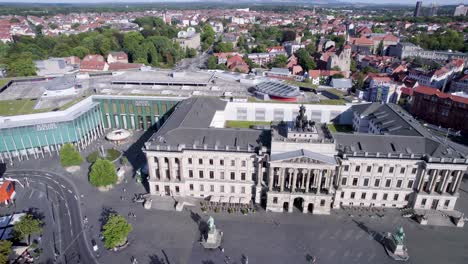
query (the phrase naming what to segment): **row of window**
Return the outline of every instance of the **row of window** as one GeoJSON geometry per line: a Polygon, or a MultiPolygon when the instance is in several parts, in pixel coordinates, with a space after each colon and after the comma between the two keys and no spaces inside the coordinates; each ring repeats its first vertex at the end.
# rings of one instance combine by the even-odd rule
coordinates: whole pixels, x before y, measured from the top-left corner
{"type": "MultiPolygon", "coordinates": [[[[235,180],[239,180],[239,179],[238,175],[236,178],[236,172],[230,172],[229,175],[229,179],[235,181],[235,180]]],[[[205,172],[202,170],[198,170],[198,178],[200,179],[204,179],[205,177],[205,172]]],[[[240,179],[241,181],[245,181],[247,178],[247,173],[245,172],[240,172],[240,179]]],[[[209,171],[208,174],[208,178],[211,179],[215,179],[215,172],[213,171],[209,171]]],[[[217,179],[224,180],[225,178],[225,173],[224,171],[220,171],[219,174],[219,178],[217,179]]],[[[188,174],[189,178],[194,178],[194,170],[188,170],[188,174]]],[[[252,174],[252,179],[251,177],[252,181],[254,177],[254,174],[252,174]]]]}
{"type": "MultiPolygon", "coordinates": [[[[360,165],[356,165],[354,168],[354,172],[361,172],[361,167],[360,165]]],[[[342,169],[346,172],[350,171],[350,167],[349,165],[345,165],[342,169]]],[[[388,173],[394,173],[395,168],[393,167],[388,167],[388,173]]],[[[400,174],[404,174],[406,172],[406,168],[405,167],[401,167],[400,170],[400,174]]],[[[365,171],[370,173],[372,170],[372,166],[367,166],[365,170],[365,171]]],[[[378,173],[382,173],[383,171],[383,166],[379,166],[377,170],[378,173]]],[[[411,174],[413,174],[413,175],[417,173],[417,168],[412,168],[411,170],[411,174]]]]}
{"type": "MultiPolygon", "coordinates": [[[[205,186],[204,184],[200,184],[199,186],[198,184],[198,191],[205,191],[205,186]]],[[[225,187],[226,186],[222,185],[220,186],[219,187],[219,192],[221,193],[225,193],[225,187]]],[[[229,191],[230,189],[230,193],[235,193],[236,191],[236,186],[230,186],[229,191]]],[[[209,185],[209,191],[207,192],[215,192],[215,186],[213,185],[209,185]]],[[[242,186],[240,188],[240,193],[245,194],[246,192],[246,187],[242,186]]],[[[193,184],[189,184],[189,190],[191,191],[195,191],[195,185],[193,184]]],[[[175,191],[177,194],[180,193],[180,189],[179,186],[175,186],[175,191]]],[[[155,191],[158,192],[160,191],[159,185],[155,185],[155,191]]]]}
{"type": "MultiPolygon", "coordinates": [[[[386,179],[385,181],[385,185],[381,187],[383,187],[389,188],[392,187],[392,179],[386,179]]],[[[364,178],[361,186],[368,187],[370,183],[370,179],[368,178],[364,178]]],[[[397,179],[395,187],[398,188],[402,188],[403,184],[403,180],[401,179],[397,179]]],[[[351,184],[348,186],[358,186],[359,180],[358,178],[353,178],[351,184]]],[[[414,180],[408,180],[406,187],[407,189],[413,188],[414,182],[414,180]]],[[[380,187],[381,183],[381,179],[375,179],[374,182],[373,187],[380,187]]],[[[343,186],[347,186],[348,182],[346,177],[343,177],[341,181],[341,185],[343,186]]]]}
{"type": "MultiPolygon", "coordinates": [[[[365,192],[362,192],[360,198],[358,199],[364,200],[368,198],[367,194],[369,193],[365,192]]],[[[388,193],[384,193],[382,197],[382,200],[386,201],[389,200],[389,195],[388,193]]],[[[399,197],[400,197],[399,194],[394,194],[392,198],[394,202],[395,201],[398,201],[399,197]]],[[[377,200],[377,193],[371,193],[371,200],[377,200]]],[[[350,195],[350,199],[356,199],[356,192],[351,192],[350,195]]],[[[409,199],[409,194],[405,195],[405,201],[408,201],[409,199]]],[[[344,198],[345,194],[345,192],[341,192],[341,198],[344,198]]]]}
{"type": "MultiPolygon", "coordinates": [[[[241,160],[240,166],[242,167],[246,167],[247,165],[247,161],[245,160],[241,160]]],[[[236,166],[236,161],[237,160],[234,159],[230,160],[230,166],[236,166]]],[[[225,160],[223,159],[219,159],[219,164],[220,166],[224,166],[225,164],[225,160]]],[[[192,158],[188,158],[187,162],[191,165],[194,164],[194,159],[192,158]]],[[[204,164],[204,160],[203,158],[199,158],[198,161],[198,165],[202,165],[204,164]]],[[[215,160],[213,159],[209,159],[208,162],[209,165],[215,165],[215,160]]]]}

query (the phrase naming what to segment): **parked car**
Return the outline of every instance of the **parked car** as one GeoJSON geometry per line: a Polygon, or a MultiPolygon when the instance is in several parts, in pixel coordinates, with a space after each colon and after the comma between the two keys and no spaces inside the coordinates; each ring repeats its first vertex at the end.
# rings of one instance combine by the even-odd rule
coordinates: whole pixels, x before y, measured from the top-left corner
{"type": "Polygon", "coordinates": [[[119,167],[117,170],[117,175],[119,178],[123,177],[125,173],[125,169],[123,167],[119,167]]]}
{"type": "Polygon", "coordinates": [[[99,248],[98,247],[95,240],[93,238],[91,241],[93,249],[93,251],[97,252],[99,248]]]}

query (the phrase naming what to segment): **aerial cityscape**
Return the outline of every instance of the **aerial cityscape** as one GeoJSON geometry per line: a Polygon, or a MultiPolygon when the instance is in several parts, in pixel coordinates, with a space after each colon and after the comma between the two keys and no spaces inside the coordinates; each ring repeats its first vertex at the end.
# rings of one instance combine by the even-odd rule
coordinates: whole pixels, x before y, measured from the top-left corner
{"type": "Polygon", "coordinates": [[[468,8],[466,1],[270,0],[238,1],[210,0],[134,1],[82,0],[12,1],[0,1],[0,264],[16,263],[105,264],[264,264],[407,263],[468,264],[468,230],[464,226],[468,213],[468,8]]]}

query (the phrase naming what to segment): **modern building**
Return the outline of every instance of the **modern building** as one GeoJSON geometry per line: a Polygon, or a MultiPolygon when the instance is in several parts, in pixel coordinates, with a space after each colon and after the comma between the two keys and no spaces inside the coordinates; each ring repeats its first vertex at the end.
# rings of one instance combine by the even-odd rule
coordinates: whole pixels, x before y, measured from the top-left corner
{"type": "Polygon", "coordinates": [[[190,98],[179,103],[162,127],[145,144],[144,151],[148,160],[150,193],[154,195],[172,196],[177,200],[190,197],[225,203],[255,203],[264,205],[268,211],[281,212],[292,212],[296,208],[303,213],[329,214],[334,207],[346,206],[387,207],[425,209],[452,211],[458,198],[458,189],[468,165],[466,154],[440,142],[399,106],[391,104],[364,104],[351,107],[352,117],[343,112],[335,121],[354,123],[357,133],[330,133],[326,124],[333,119],[317,122],[307,117],[311,110],[302,105],[294,118],[289,117],[271,125],[271,130],[224,128],[223,123],[229,110],[229,103],[213,98],[190,98]]]}
{"type": "Polygon", "coordinates": [[[422,1],[417,1],[414,12],[414,17],[418,17],[422,15],[422,1]]]}
{"type": "Polygon", "coordinates": [[[182,98],[126,96],[109,96],[96,95],[89,97],[65,110],[61,111],[24,115],[0,117],[0,162],[10,162],[16,159],[20,161],[31,158],[39,158],[58,152],[61,146],[66,143],[74,143],[80,150],[87,147],[96,139],[104,135],[106,129],[123,128],[133,130],[146,130],[160,127],[165,117],[182,98]]]}

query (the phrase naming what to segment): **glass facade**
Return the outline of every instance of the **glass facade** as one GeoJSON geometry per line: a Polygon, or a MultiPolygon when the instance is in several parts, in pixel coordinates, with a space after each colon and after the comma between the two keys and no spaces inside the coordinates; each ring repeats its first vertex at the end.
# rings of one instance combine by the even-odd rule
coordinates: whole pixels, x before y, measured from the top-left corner
{"type": "Polygon", "coordinates": [[[19,159],[44,155],[44,153],[51,153],[58,150],[63,143],[72,143],[76,144],[78,148],[83,148],[88,145],[95,139],[104,135],[104,128],[110,129],[121,128],[132,130],[145,130],[153,128],[159,128],[162,123],[167,117],[180,99],[169,100],[160,98],[130,97],[99,97],[91,99],[97,104],[93,104],[93,107],[82,112],[71,121],[61,122],[51,122],[0,129],[0,163],[18,157],[19,159]]]}

